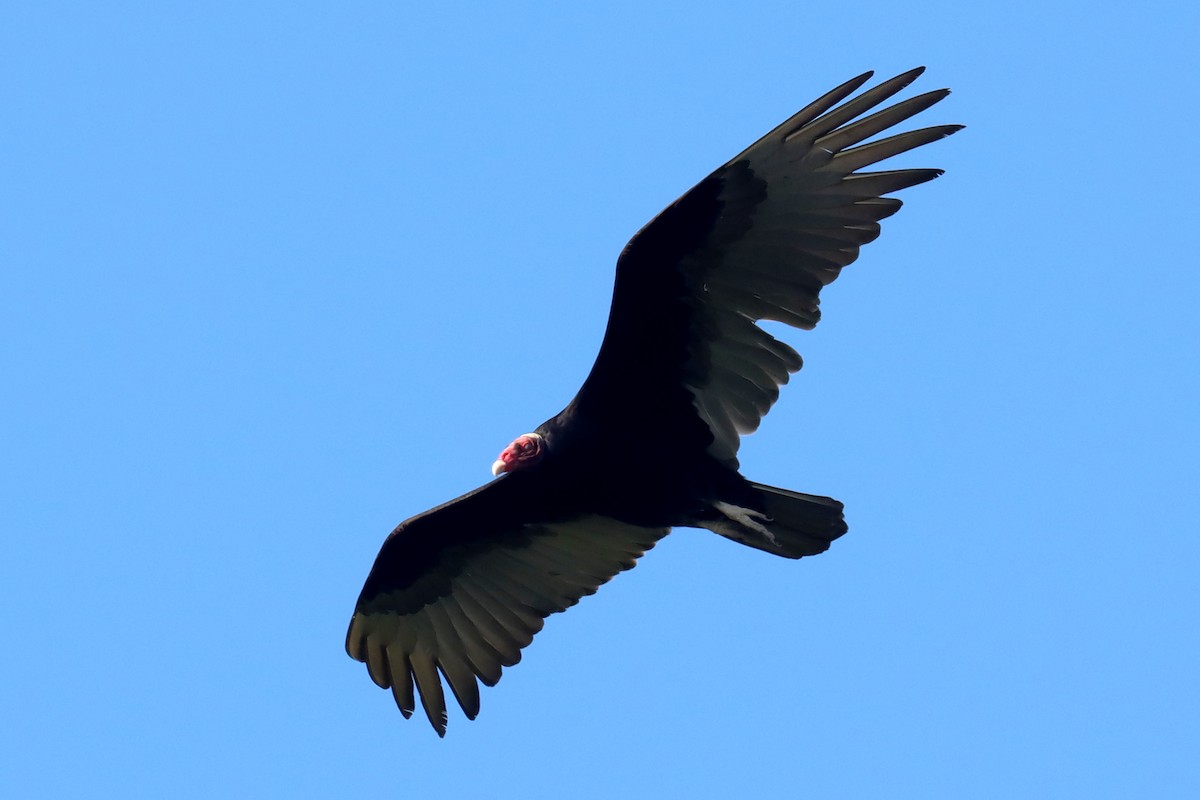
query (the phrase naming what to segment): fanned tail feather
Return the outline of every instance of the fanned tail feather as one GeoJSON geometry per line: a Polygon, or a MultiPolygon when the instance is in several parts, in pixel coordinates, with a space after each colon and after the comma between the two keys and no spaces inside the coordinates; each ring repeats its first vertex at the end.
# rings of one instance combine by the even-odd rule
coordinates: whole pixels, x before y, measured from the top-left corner
{"type": "Polygon", "coordinates": [[[757,493],[757,499],[769,521],[763,523],[774,539],[758,536],[739,538],[742,543],[774,554],[793,559],[821,553],[828,549],[833,540],[845,533],[848,529],[843,516],[843,504],[833,498],[802,493],[751,482],[751,486],[757,493]]]}

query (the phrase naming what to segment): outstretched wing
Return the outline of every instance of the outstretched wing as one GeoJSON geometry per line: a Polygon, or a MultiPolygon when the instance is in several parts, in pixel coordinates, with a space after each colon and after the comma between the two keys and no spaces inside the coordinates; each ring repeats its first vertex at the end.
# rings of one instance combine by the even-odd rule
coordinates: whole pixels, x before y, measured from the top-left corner
{"type": "Polygon", "coordinates": [[[415,710],[414,684],[429,720],[440,735],[445,733],[448,713],[439,670],[467,716],[473,719],[479,711],[479,681],[492,686],[500,679],[502,667],[516,664],[547,616],[570,607],[623,570],[633,567],[637,559],[670,530],[666,528],[645,529],[593,514],[564,513],[538,498],[537,477],[517,474],[498,479],[466,495],[402,523],[387,538],[365,583],[348,630],[346,648],[352,658],[364,662],[374,683],[391,691],[405,718],[415,710]]]}
{"type": "Polygon", "coordinates": [[[897,212],[902,201],[882,196],[936,178],[942,171],[928,168],[859,173],[862,168],[951,134],[962,126],[950,125],[919,129],[860,144],[943,99],[949,90],[928,92],[862,117],[908,85],[924,70],[918,67],[837,106],[871,78],[869,72],[843,84],[810,104],[694,187],[636,234],[619,258],[609,324],[594,368],[572,404],[572,412],[619,427],[634,419],[645,435],[685,436],[695,452],[705,451],[734,467],[741,435],[754,431],[779,395],[779,388],[803,364],[798,353],[754,323],[766,319],[809,330],[819,321],[818,292],[858,257],[859,248],[880,235],[879,221],[897,212]]]}

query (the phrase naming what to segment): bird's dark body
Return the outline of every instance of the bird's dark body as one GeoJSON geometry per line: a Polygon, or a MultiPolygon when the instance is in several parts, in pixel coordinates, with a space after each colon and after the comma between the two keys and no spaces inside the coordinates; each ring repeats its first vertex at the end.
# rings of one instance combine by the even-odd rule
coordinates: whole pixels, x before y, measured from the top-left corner
{"type": "MultiPolygon", "coordinates": [[[[736,470],[736,461],[724,464],[706,451],[713,441],[711,429],[692,412],[693,395],[684,387],[689,371],[688,357],[695,352],[692,331],[697,321],[690,298],[703,289],[678,265],[709,236],[727,203],[720,198],[730,179],[711,175],[658,215],[627,245],[618,262],[611,316],[624,320],[645,320],[645,325],[610,326],[589,378],[567,408],[535,430],[547,438],[547,459],[534,470],[544,467],[569,485],[557,488],[576,495],[576,502],[587,510],[646,527],[695,526],[700,520],[711,518],[713,499],[762,510],[750,485],[736,470]],[[647,429],[657,431],[656,437],[640,436],[647,429]]],[[[734,173],[765,196],[766,187],[744,166],[734,173]]]]}
{"type": "Polygon", "coordinates": [[[867,140],[944,98],[946,90],[930,92],[862,116],[910,83],[922,70],[912,70],[846,101],[870,76],[869,72],[830,91],[696,185],[635,235],[618,260],[608,327],[592,370],[568,407],[505,450],[495,469],[509,474],[399,525],[385,541],[362,590],[347,637],[347,648],[380,687],[390,688],[406,717],[419,699],[439,735],[447,725],[443,679],[472,719],[479,710],[478,682],[493,685],[552,613],[565,609],[633,563],[674,526],[703,527],[751,547],[792,559],[817,554],[847,530],[838,500],[755,484],[741,476],[736,455],[741,436],[754,431],[802,360],[796,351],[755,324],[764,318],[807,330],[819,320],[818,293],[880,233],[879,221],[895,213],[902,203],[884,195],[930,180],[941,171],[922,168],[860,173],[860,168],[939,139],[960,126],[938,126],[867,140]]]}
{"type": "Polygon", "coordinates": [[[547,458],[532,470],[505,476],[444,505],[401,523],[384,545],[362,591],[361,599],[368,602],[380,593],[407,587],[428,573],[450,546],[494,546],[496,528],[514,528],[513,541],[520,539],[524,524],[560,522],[593,513],[636,526],[654,528],[698,525],[703,520],[716,518],[710,504],[714,498],[763,511],[752,485],[735,470],[721,464],[698,448],[687,458],[667,453],[632,456],[621,448],[616,431],[608,439],[585,436],[586,442],[572,441],[570,423],[559,424],[560,415],[537,429],[547,431],[549,441],[547,458]],[[437,515],[438,538],[432,543],[421,534],[431,515],[437,515]],[[599,480],[606,475],[619,476],[614,480],[599,480]]]}

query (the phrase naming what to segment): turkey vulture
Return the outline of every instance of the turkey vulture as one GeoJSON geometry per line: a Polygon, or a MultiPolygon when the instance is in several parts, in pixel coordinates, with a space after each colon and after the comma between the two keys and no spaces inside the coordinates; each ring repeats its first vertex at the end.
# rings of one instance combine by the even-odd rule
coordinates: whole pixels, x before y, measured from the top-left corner
{"type": "Polygon", "coordinates": [[[496,480],[400,524],[385,540],[358,599],[347,635],[346,650],[381,688],[390,688],[405,718],[415,710],[414,684],[426,714],[439,735],[446,733],[447,713],[442,676],[469,719],[480,711],[479,681],[493,686],[553,613],[563,611],[627,568],[675,526],[703,527],[745,545],[791,559],[822,552],[847,529],[838,500],[752,483],[738,472],[739,437],[754,431],[802,360],[796,351],[754,324],[767,319],[810,330],[819,320],[818,293],[880,233],[880,221],[899,210],[902,201],[883,196],[934,179],[941,169],[858,170],[956,132],[958,125],[927,127],[860,144],[942,100],[949,90],[932,91],[862,116],[910,84],[924,69],[918,67],[847,100],[873,76],[864,73],[820,97],[692,188],[637,233],[619,256],[609,322],[593,369],[568,407],[503,450],[492,467],[496,480]]]}

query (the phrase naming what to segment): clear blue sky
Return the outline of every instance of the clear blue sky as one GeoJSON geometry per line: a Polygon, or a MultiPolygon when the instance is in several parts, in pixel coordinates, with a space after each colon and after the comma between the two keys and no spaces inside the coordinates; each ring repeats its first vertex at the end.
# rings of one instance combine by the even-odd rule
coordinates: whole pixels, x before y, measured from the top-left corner
{"type": "Polygon", "coordinates": [[[557,4],[11,3],[0,26],[0,619],[0,793],[13,797],[677,797],[950,798],[1200,796],[1200,541],[1200,282],[1196,246],[1197,12],[1185,3],[1119,7],[1057,3],[629,3],[580,12],[557,4]],[[563,406],[590,367],[606,318],[614,260],[628,236],[677,195],[819,93],[868,68],[885,77],[921,63],[930,67],[915,89],[955,89],[920,121],[970,126],[902,163],[946,168],[942,180],[905,192],[906,207],[824,297],[821,328],[786,335],[807,361],[741,459],[753,479],[842,498],[852,530],[825,555],[793,563],[683,529],[595,596],[553,619],[469,723],[455,711],[443,741],[420,718],[407,722],[343,650],[344,627],[380,541],[399,520],[483,483],[498,449],[563,406]]]}

